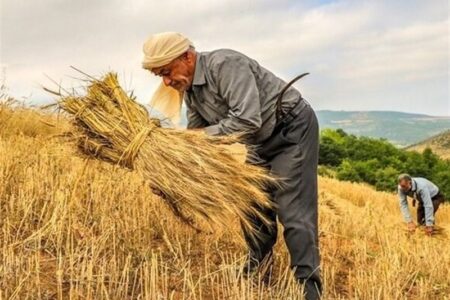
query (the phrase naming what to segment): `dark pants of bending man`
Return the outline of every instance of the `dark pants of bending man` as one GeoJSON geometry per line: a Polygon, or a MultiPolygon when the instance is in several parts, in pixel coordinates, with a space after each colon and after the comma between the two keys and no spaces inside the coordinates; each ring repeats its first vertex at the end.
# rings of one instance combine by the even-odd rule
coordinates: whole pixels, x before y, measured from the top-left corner
{"type": "MultiPolygon", "coordinates": [[[[423,205],[423,201],[419,198],[417,210],[417,223],[420,225],[425,225],[425,209],[423,205]]],[[[433,205],[433,213],[434,215],[437,211],[440,205],[441,204],[445,202],[445,198],[443,194],[439,191],[438,194],[431,198],[433,205]]]]}
{"type": "Polygon", "coordinates": [[[266,215],[274,221],[272,226],[267,227],[259,220],[252,216],[252,221],[259,227],[262,238],[255,243],[244,230],[244,235],[250,250],[250,257],[260,263],[266,256],[270,254],[277,238],[276,215],[284,228],[284,237],[291,259],[291,265],[294,269],[295,276],[299,282],[305,285],[305,291],[306,299],[318,299],[322,289],[319,266],[320,262],[318,242],[318,200],[317,175],[319,140],[318,122],[314,111],[306,101],[302,100],[276,127],[272,135],[256,152],[268,167],[273,174],[283,179],[282,186],[273,191],[273,200],[277,206],[276,211],[265,211],[266,215]]]}

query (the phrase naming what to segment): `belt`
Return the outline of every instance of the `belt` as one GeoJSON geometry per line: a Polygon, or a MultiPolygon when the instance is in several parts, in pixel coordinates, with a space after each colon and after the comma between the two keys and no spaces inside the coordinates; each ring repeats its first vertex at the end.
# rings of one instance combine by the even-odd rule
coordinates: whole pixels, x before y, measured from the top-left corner
{"type": "Polygon", "coordinates": [[[298,101],[295,104],[287,113],[283,114],[280,120],[279,119],[277,123],[277,127],[279,124],[287,124],[289,123],[296,118],[298,114],[302,111],[304,107],[308,104],[306,100],[301,97],[300,97],[298,101]]]}
{"type": "Polygon", "coordinates": [[[437,194],[430,198],[433,200],[434,200],[440,197],[443,197],[443,195],[439,189],[437,193],[437,194]]]}

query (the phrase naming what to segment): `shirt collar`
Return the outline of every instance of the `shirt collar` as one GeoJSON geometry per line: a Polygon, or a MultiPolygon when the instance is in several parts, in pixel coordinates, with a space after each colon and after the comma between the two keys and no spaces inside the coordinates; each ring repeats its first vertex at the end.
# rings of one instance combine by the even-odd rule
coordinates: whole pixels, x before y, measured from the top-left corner
{"type": "Polygon", "coordinates": [[[417,186],[415,180],[412,179],[412,182],[411,191],[414,192],[417,190],[417,186]]]}
{"type": "Polygon", "coordinates": [[[205,70],[204,61],[202,58],[202,53],[198,52],[197,51],[196,63],[193,80],[192,84],[193,86],[198,85],[202,85],[206,83],[205,74],[205,70]]]}

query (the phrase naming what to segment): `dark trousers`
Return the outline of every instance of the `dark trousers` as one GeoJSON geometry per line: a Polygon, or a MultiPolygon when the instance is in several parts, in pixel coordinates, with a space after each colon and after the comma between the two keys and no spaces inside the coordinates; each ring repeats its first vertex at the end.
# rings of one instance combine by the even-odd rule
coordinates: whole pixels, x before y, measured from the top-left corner
{"type": "MultiPolygon", "coordinates": [[[[418,202],[417,213],[417,223],[420,225],[424,225],[425,223],[425,210],[423,204],[423,202],[419,200],[418,202]]],[[[439,205],[445,201],[444,199],[444,195],[440,192],[438,194],[433,197],[432,198],[433,207],[434,211],[433,213],[435,214],[439,207],[439,205]]]]}
{"type": "Polygon", "coordinates": [[[256,152],[274,175],[281,179],[282,187],[274,188],[271,192],[277,211],[266,210],[264,214],[274,221],[271,226],[265,226],[258,218],[252,217],[251,221],[260,228],[261,238],[257,241],[250,239],[248,234],[244,230],[244,235],[248,244],[252,258],[260,261],[272,250],[277,238],[276,215],[284,228],[283,234],[291,259],[291,266],[294,270],[295,276],[300,283],[305,284],[306,299],[318,299],[322,289],[319,266],[320,266],[318,232],[318,180],[317,175],[319,140],[319,131],[317,118],[312,108],[304,101],[297,105],[298,114],[289,118],[277,127],[272,135],[256,152]]]}

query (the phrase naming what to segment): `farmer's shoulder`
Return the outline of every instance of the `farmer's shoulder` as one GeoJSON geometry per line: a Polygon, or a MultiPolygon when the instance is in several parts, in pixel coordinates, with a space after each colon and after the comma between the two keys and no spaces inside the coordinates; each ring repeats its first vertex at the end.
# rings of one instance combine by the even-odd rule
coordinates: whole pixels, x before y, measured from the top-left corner
{"type": "Polygon", "coordinates": [[[429,191],[429,190],[434,188],[435,186],[431,181],[425,178],[421,177],[412,178],[415,180],[415,181],[417,185],[417,188],[416,186],[417,191],[429,191]]]}
{"type": "Polygon", "coordinates": [[[202,52],[201,55],[205,57],[205,62],[208,69],[212,70],[219,69],[225,66],[230,66],[242,64],[247,63],[253,63],[253,60],[248,57],[242,53],[235,50],[229,49],[219,49],[208,52],[202,52]]]}
{"type": "Polygon", "coordinates": [[[418,187],[422,188],[427,186],[427,185],[431,183],[429,180],[423,177],[415,177],[411,178],[413,179],[418,186],[418,187]]]}

